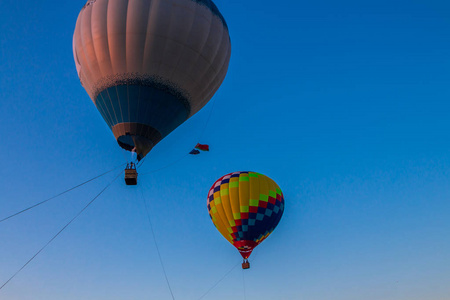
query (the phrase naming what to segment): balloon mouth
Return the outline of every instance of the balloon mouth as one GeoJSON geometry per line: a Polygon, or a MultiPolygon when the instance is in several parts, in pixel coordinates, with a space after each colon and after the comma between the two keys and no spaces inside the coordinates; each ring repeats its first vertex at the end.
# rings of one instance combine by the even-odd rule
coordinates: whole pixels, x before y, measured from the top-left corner
{"type": "Polygon", "coordinates": [[[148,154],[148,153],[162,138],[161,134],[155,129],[150,126],[144,124],[138,123],[133,123],[119,123],[112,127],[112,131],[120,147],[128,151],[135,152],[139,161],[148,154]]]}
{"type": "Polygon", "coordinates": [[[259,244],[254,241],[248,240],[244,240],[240,241],[234,241],[233,244],[238,250],[243,258],[244,259],[248,259],[254,249],[254,248],[259,244]]]}
{"type": "Polygon", "coordinates": [[[132,156],[136,155],[137,160],[139,161],[146,156],[153,147],[154,145],[151,140],[147,139],[143,137],[132,135],[126,135],[124,136],[120,136],[117,140],[119,146],[128,151],[132,152],[132,156]]]}

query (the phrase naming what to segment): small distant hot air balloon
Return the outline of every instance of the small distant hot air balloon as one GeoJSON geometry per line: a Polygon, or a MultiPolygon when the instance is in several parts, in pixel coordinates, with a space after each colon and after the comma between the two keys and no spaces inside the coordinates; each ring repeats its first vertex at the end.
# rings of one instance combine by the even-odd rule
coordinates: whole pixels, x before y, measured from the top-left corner
{"type": "Polygon", "coordinates": [[[238,249],[244,260],[242,266],[244,270],[250,267],[248,259],[254,248],[258,245],[271,234],[281,219],[284,209],[284,198],[280,188],[273,180],[262,174],[254,172],[235,172],[223,176],[217,180],[209,190],[207,204],[209,214],[215,226],[224,237],[234,246],[238,249]]]}
{"type": "Polygon", "coordinates": [[[212,97],[218,89],[226,75],[231,53],[231,44],[226,22],[214,3],[210,0],[89,0],[82,9],[78,17],[73,38],[73,50],[76,67],[81,83],[113,133],[119,145],[125,150],[136,152],[138,161],[142,159],[157,143],[185,121],[199,111],[212,97]]]}

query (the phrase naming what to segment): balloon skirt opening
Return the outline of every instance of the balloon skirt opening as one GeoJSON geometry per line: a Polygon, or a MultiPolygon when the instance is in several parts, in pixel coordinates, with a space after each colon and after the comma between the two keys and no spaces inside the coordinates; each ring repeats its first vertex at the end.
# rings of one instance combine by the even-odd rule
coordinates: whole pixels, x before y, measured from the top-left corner
{"type": "Polygon", "coordinates": [[[233,244],[238,250],[243,258],[244,260],[248,259],[252,252],[254,248],[258,245],[256,242],[248,240],[243,240],[239,241],[235,241],[233,244]]]}
{"type": "Polygon", "coordinates": [[[124,136],[119,136],[117,139],[119,146],[128,151],[135,152],[137,156],[137,160],[139,161],[145,157],[153,147],[155,145],[154,144],[151,140],[141,136],[131,135],[122,135],[124,136]]]}

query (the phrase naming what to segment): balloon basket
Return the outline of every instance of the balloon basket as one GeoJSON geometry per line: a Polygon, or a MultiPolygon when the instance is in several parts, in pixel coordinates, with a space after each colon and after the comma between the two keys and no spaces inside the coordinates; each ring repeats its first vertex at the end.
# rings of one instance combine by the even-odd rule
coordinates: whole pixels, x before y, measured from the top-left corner
{"type": "Polygon", "coordinates": [[[125,181],[126,185],[137,185],[137,177],[138,173],[137,173],[136,169],[131,168],[127,168],[126,170],[125,168],[125,181]]]}
{"type": "Polygon", "coordinates": [[[242,269],[249,269],[250,268],[250,264],[247,260],[243,262],[242,265],[242,269]]]}

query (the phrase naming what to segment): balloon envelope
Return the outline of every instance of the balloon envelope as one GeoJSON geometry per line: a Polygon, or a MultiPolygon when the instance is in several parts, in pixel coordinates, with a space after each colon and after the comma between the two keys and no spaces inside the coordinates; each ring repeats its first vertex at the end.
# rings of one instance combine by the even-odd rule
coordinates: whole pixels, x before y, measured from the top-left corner
{"type": "Polygon", "coordinates": [[[73,38],[73,49],[75,62],[80,81],[113,133],[120,146],[127,150],[136,152],[140,160],[163,138],[197,112],[210,100],[225,78],[231,53],[231,45],[226,22],[213,2],[209,0],[89,0],[79,14],[73,38]]]}
{"type": "Polygon", "coordinates": [[[253,249],[271,234],[281,219],[284,209],[284,198],[280,188],[273,180],[262,174],[254,172],[235,172],[223,176],[217,180],[209,190],[207,204],[209,214],[214,224],[219,231],[230,243],[234,245],[245,259],[249,257],[253,249]]]}

